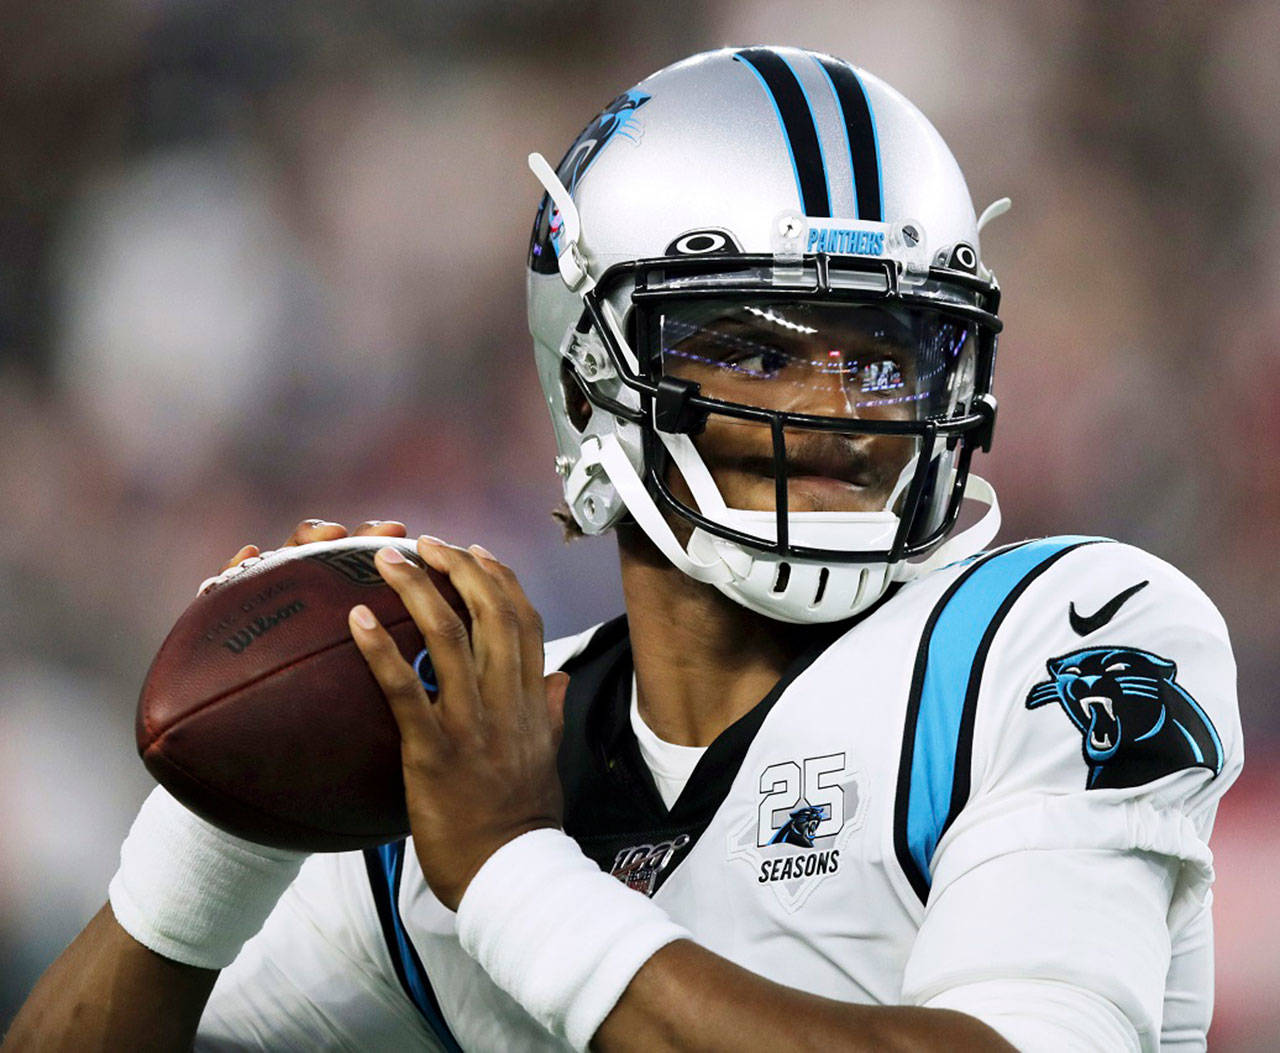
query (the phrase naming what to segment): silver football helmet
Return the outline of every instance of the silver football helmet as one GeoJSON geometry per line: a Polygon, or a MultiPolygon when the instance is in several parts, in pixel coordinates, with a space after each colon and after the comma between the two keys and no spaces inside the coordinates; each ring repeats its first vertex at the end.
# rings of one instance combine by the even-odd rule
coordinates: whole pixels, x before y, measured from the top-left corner
{"type": "Polygon", "coordinates": [[[997,532],[999,513],[992,488],[968,472],[973,451],[989,448],[997,406],[990,392],[997,336],[999,288],[980,257],[979,228],[1009,202],[996,202],[978,223],[957,162],[927,118],[890,86],[840,60],[799,49],[754,47],[699,54],[658,72],[614,100],[577,138],[555,170],[537,153],[529,164],[546,191],[537,214],[528,261],[529,316],[540,376],[553,421],[566,502],[583,532],[597,535],[629,514],[674,565],[754,611],[789,622],[831,622],[865,610],[895,581],[982,549],[997,532]],[[988,506],[976,525],[946,542],[966,495],[988,506]]]}

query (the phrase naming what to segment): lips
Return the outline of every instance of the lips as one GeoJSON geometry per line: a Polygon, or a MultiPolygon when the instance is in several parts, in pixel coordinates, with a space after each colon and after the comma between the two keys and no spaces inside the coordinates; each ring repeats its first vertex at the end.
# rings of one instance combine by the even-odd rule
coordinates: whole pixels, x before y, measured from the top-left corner
{"type": "MultiPolygon", "coordinates": [[[[788,457],[786,464],[788,482],[836,483],[863,488],[873,487],[879,484],[879,473],[874,470],[871,458],[866,453],[843,443],[840,447],[827,446],[795,453],[788,457]]],[[[743,470],[769,478],[775,478],[774,463],[772,457],[748,457],[738,463],[743,470]]]]}

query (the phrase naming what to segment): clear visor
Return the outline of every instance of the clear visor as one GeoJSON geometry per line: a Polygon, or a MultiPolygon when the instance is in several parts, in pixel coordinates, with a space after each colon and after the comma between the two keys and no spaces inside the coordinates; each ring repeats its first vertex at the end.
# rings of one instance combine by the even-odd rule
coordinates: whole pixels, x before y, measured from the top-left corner
{"type": "Polygon", "coordinates": [[[715,300],[685,300],[667,304],[657,314],[660,373],[697,382],[706,397],[762,409],[849,419],[915,421],[944,418],[964,411],[974,393],[977,339],[973,324],[931,310],[874,304],[793,301],[747,303],[715,300]]]}
{"type": "MultiPolygon", "coordinates": [[[[782,427],[711,411],[704,428],[691,439],[727,507],[747,511],[777,511],[784,498],[788,516],[810,512],[911,512],[906,541],[913,545],[926,541],[940,529],[948,508],[957,454],[956,446],[911,428],[888,433],[871,422],[919,423],[963,415],[972,407],[978,358],[978,335],[975,323],[930,308],[898,304],[754,298],[748,301],[693,298],[656,303],[650,317],[650,351],[661,374],[698,383],[701,396],[723,402],[788,415],[782,427]],[[824,418],[821,427],[805,423],[807,416],[824,418]]],[[[668,463],[665,476],[672,496],[689,510],[706,512],[677,465],[668,463]]],[[[781,523],[761,528],[757,542],[768,545],[778,540],[781,523]]]]}

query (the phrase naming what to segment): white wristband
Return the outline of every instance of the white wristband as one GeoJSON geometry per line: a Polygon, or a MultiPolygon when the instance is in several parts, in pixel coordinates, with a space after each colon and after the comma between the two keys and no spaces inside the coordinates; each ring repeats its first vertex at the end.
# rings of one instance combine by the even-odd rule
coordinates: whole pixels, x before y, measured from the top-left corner
{"type": "Polygon", "coordinates": [[[457,911],[457,930],[463,948],[483,966],[493,980],[551,1032],[583,1051],[641,966],[663,945],[692,936],[643,895],[604,873],[561,830],[543,829],[529,832],[504,845],[485,862],[467,888],[457,911]]]}
{"type": "Polygon", "coordinates": [[[256,845],[219,830],[184,807],[159,786],[147,797],[122,846],[120,867],[109,885],[109,900],[117,921],[138,942],[170,960],[209,969],[220,969],[234,961],[244,943],[261,928],[274,905],[297,874],[306,854],[256,845]]]}

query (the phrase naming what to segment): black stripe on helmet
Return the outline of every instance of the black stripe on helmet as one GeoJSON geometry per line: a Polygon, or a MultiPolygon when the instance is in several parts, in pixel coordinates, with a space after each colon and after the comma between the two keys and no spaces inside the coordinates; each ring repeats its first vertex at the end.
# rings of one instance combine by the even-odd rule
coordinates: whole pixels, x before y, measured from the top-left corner
{"type": "Polygon", "coordinates": [[[827,180],[816,126],[802,86],[785,60],[775,52],[766,48],[750,48],[737,52],[733,58],[748,65],[758,76],[769,93],[786,136],[804,214],[816,217],[831,216],[827,180]]]}
{"type": "Polygon", "coordinates": [[[874,120],[863,85],[852,67],[845,63],[824,56],[816,58],[829,77],[846,127],[854,177],[858,219],[883,222],[882,191],[879,152],[874,120]]]}

